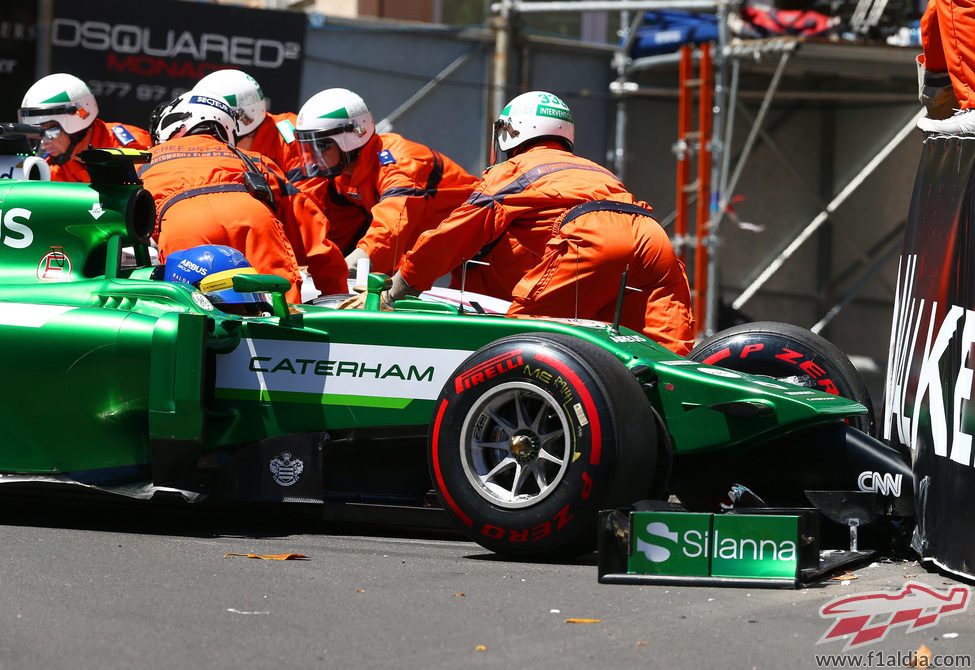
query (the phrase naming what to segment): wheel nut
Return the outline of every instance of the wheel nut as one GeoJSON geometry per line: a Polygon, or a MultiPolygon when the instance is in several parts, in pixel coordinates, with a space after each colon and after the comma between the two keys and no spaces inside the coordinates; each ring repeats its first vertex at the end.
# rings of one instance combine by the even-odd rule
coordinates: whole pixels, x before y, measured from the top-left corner
{"type": "Polygon", "coordinates": [[[510,448],[512,453],[517,457],[526,457],[530,455],[533,447],[531,439],[525,435],[516,435],[510,439],[510,448]]]}

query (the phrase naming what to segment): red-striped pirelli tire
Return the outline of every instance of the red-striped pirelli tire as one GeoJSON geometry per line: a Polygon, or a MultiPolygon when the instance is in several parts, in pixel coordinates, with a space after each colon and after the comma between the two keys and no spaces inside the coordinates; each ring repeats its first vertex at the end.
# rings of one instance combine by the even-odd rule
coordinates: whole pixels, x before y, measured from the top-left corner
{"type": "Polygon", "coordinates": [[[849,418],[849,424],[865,433],[874,435],[875,415],[870,395],[862,378],[847,356],[837,347],[824,338],[806,329],[790,324],[775,322],[754,322],[735,326],[719,332],[697,343],[687,358],[695,361],[751,374],[763,375],[852,399],[867,407],[869,413],[849,418]]]}
{"type": "Polygon", "coordinates": [[[597,513],[602,509],[627,505],[645,496],[654,477],[657,445],[656,431],[646,398],[636,379],[614,355],[588,341],[560,334],[521,334],[500,339],[474,353],[453,373],[438,399],[431,425],[428,457],[432,481],[443,506],[471,538],[493,552],[523,558],[570,557],[594,550],[597,538],[597,513]]]}

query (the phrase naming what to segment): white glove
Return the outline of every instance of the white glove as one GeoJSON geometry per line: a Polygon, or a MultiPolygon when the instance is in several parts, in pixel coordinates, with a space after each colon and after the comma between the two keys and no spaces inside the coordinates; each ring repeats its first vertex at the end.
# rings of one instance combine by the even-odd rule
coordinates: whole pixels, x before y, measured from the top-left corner
{"type": "Polygon", "coordinates": [[[357,264],[360,259],[368,259],[369,257],[367,253],[360,248],[357,247],[345,257],[348,269],[350,272],[357,269],[357,264]]]}
{"type": "Polygon", "coordinates": [[[927,108],[927,117],[935,119],[945,119],[951,116],[954,109],[959,106],[949,77],[946,72],[928,72],[918,57],[916,60],[918,80],[918,101],[927,108]]]}
{"type": "Polygon", "coordinates": [[[392,278],[391,284],[391,288],[386,292],[388,300],[392,302],[406,296],[415,296],[420,295],[421,291],[412,287],[404,280],[398,271],[392,278]]]}

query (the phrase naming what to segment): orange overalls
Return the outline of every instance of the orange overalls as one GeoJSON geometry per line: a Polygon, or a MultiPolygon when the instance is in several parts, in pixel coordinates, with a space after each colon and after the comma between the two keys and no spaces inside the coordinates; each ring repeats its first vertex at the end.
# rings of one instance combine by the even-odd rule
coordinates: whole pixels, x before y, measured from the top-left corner
{"type": "Polygon", "coordinates": [[[345,257],[354,250],[357,243],[368,229],[371,222],[371,216],[365,209],[338,192],[333,179],[321,177],[310,177],[303,175],[295,184],[300,190],[308,195],[324,212],[328,221],[328,239],[340,249],[345,257]]]}
{"type": "MultiPolygon", "coordinates": [[[[89,130],[90,136],[80,142],[82,150],[87,149],[89,145],[95,148],[126,148],[147,150],[150,146],[151,140],[148,132],[135,126],[125,124],[105,122],[96,118],[89,130]]],[[[50,164],[51,174],[51,181],[68,182],[90,182],[90,177],[83,163],[75,156],[62,165],[50,164]]]]}
{"type": "Polygon", "coordinates": [[[393,274],[422,232],[436,226],[471,194],[478,180],[450,159],[424,145],[407,140],[397,133],[375,134],[361,149],[351,175],[340,175],[319,188],[317,201],[322,207],[329,221],[329,238],[345,250],[353,243],[369,255],[372,271],[393,274]]]}
{"type": "Polygon", "coordinates": [[[302,176],[302,155],[295,136],[294,129],[297,115],[289,112],[278,114],[267,114],[264,120],[248,137],[252,137],[251,144],[248,151],[257,152],[271,159],[281,170],[289,181],[294,182],[302,176]]]}
{"type": "MultiPolygon", "coordinates": [[[[292,207],[278,208],[278,214],[285,226],[286,233],[300,265],[307,265],[316,286],[325,293],[345,293],[347,288],[325,291],[329,283],[327,277],[335,272],[334,259],[324,260],[333,254],[330,243],[324,238],[328,225],[312,192],[306,194],[303,188],[300,195],[295,185],[303,178],[301,151],[294,135],[295,113],[268,114],[262,123],[248,137],[252,138],[249,152],[257,152],[271,160],[281,171],[289,184],[281,184],[282,190],[293,202],[292,207]],[[325,278],[325,284],[319,284],[319,277],[325,278]]],[[[337,256],[342,256],[340,247],[337,256]]]]}
{"type": "MultiPolygon", "coordinates": [[[[282,221],[268,205],[249,194],[244,183],[244,175],[248,170],[243,160],[221,140],[207,135],[191,135],[161,143],[152,148],[153,161],[139,170],[146,189],[153,194],[157,209],[157,237],[162,261],[168,252],[204,244],[223,244],[240,250],[259,273],[276,274],[293,282],[287,297],[290,302],[300,303],[301,276],[295,252],[290,244],[282,221]]],[[[284,211],[293,223],[305,215],[321,217],[321,211],[301,193],[289,195],[286,180],[276,168],[262,161],[260,155],[245,151],[267,181],[275,197],[279,212],[284,211]]],[[[318,288],[327,293],[346,293],[346,265],[338,249],[323,239],[318,246],[310,245],[318,253],[307,258],[318,288]]],[[[322,219],[316,227],[324,232],[327,224],[322,219]]]]}
{"type": "Polygon", "coordinates": [[[918,60],[931,73],[948,72],[960,109],[969,109],[975,107],[975,36],[975,9],[971,3],[954,0],[930,0],[921,19],[921,39],[924,52],[918,60]]]}
{"type": "Polygon", "coordinates": [[[667,234],[651,215],[649,206],[642,202],[634,204],[608,201],[595,201],[575,207],[554,225],[541,262],[524,276],[515,288],[509,314],[593,319],[609,322],[614,320],[622,274],[627,271],[626,285],[642,292],[625,289],[620,324],[643,334],[682,357],[693,348],[695,334],[689,287],[683,264],[676,256],[667,234]]]}
{"type": "Polygon", "coordinates": [[[511,299],[513,288],[541,260],[554,225],[567,210],[586,201],[608,199],[633,203],[633,197],[610,171],[589,160],[565,151],[557,141],[536,144],[507,161],[486,169],[480,183],[467,201],[459,207],[438,227],[423,234],[400,268],[401,277],[414,288],[426,291],[437,278],[453,270],[452,286],[460,287],[460,266],[466,260],[479,260],[489,265],[467,264],[465,289],[507,300],[511,299]]]}

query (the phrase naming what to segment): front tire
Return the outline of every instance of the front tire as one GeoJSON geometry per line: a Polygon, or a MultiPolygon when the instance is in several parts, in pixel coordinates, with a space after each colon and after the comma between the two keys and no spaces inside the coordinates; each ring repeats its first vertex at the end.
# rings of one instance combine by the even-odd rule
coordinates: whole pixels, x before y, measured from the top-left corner
{"type": "Polygon", "coordinates": [[[691,360],[751,374],[763,375],[855,400],[867,407],[867,414],[851,417],[847,423],[869,435],[875,435],[875,413],[867,387],[859,373],[842,350],[824,338],[806,329],[790,324],[775,322],[755,322],[738,325],[719,332],[699,342],[686,357],[691,360]]]}
{"type": "MultiPolygon", "coordinates": [[[[852,399],[867,407],[868,413],[849,417],[846,423],[871,436],[875,426],[873,406],[866,386],[856,369],[840,349],[822,337],[798,326],[775,322],[755,322],[738,325],[719,332],[699,342],[687,356],[690,360],[750,374],[761,375],[852,399]]],[[[701,455],[683,458],[672,480],[673,490],[688,509],[696,511],[719,511],[721,502],[727,502],[729,488],[734,484],[743,484],[771,505],[808,505],[804,493],[806,489],[823,487],[809,473],[810,464],[822,461],[815,446],[811,446],[799,435],[727,454],[701,455]]],[[[842,471],[845,465],[838,463],[826,466],[828,471],[842,471]]]]}
{"type": "Polygon", "coordinates": [[[657,445],[656,431],[647,400],[635,377],[611,353],[585,340],[560,334],[514,335],[494,342],[469,357],[452,376],[437,402],[428,455],[432,481],[442,504],[469,537],[494,552],[522,558],[569,557],[593,550],[597,540],[597,514],[603,508],[626,505],[645,496],[653,479],[657,445]]]}

